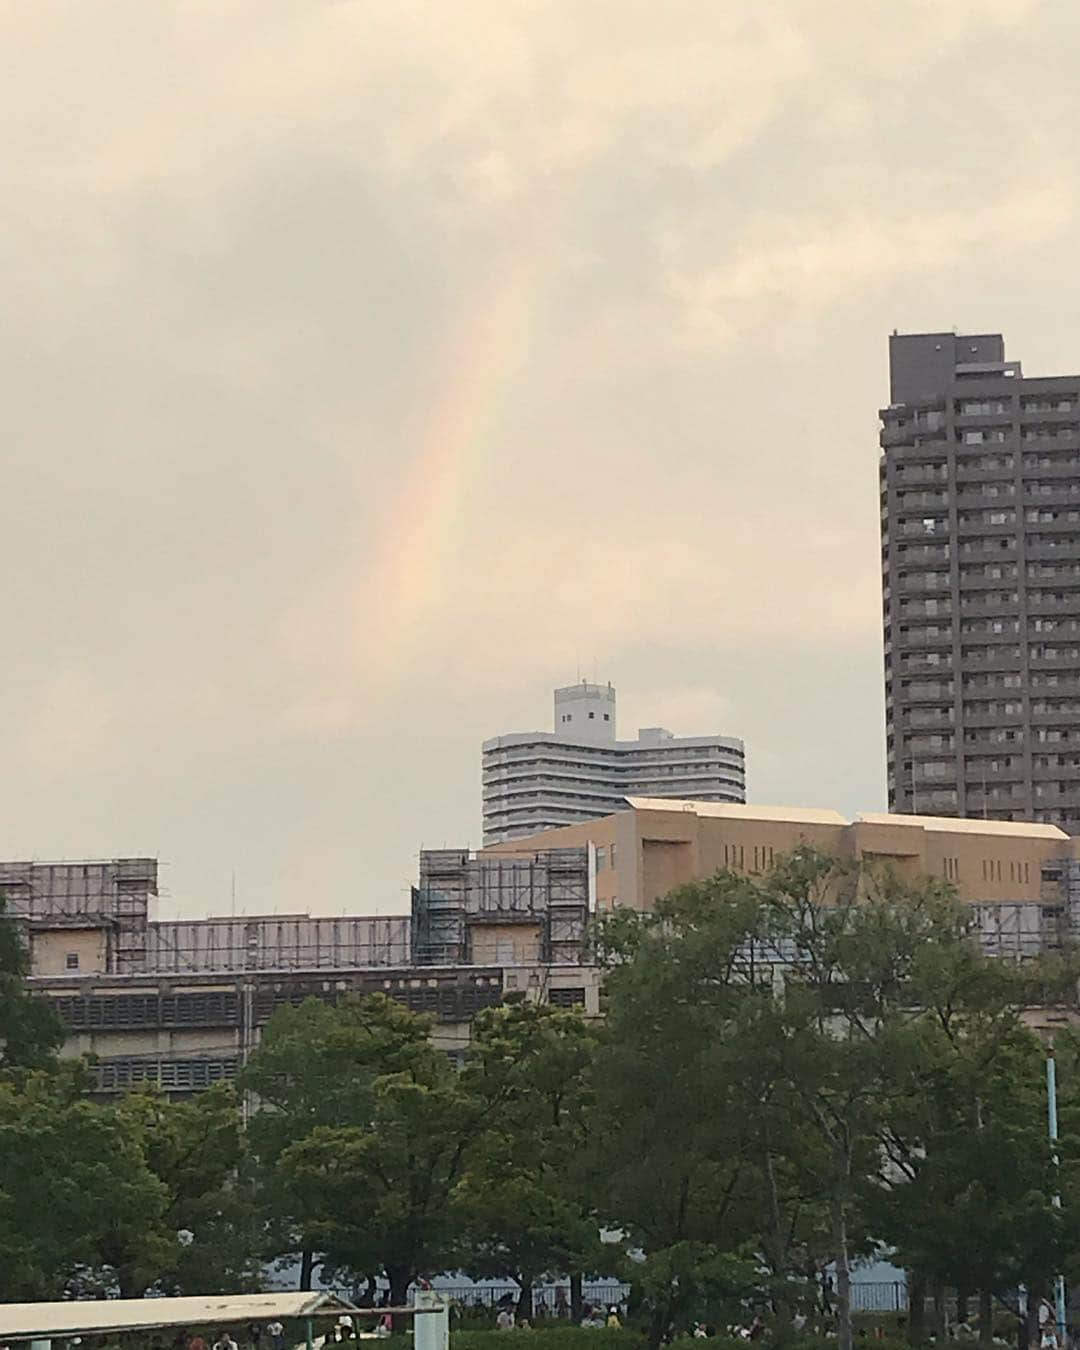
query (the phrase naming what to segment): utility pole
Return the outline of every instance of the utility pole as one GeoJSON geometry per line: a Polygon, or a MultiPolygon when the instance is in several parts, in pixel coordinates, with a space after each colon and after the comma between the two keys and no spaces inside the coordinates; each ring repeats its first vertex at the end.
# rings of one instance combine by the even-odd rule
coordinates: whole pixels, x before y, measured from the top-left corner
{"type": "MultiPolygon", "coordinates": [[[[1052,1145],[1056,1145],[1058,1138],[1057,1100],[1056,1089],[1056,1064],[1052,1039],[1048,1045],[1046,1062],[1048,1119],[1049,1138],[1052,1145]]],[[[1059,1273],[1055,1277],[1054,1285],[1055,1299],[1055,1318],[1057,1326],[1057,1345],[1064,1350],[1066,1343],[1066,1304],[1064,1275],[1059,1273]]],[[[1061,1208],[1061,1194],[1056,1192],[1052,1198],[1052,1204],[1057,1210],[1061,1208]]],[[[1059,1157],[1055,1147],[1052,1155],[1054,1167],[1059,1167],[1059,1157]]]]}

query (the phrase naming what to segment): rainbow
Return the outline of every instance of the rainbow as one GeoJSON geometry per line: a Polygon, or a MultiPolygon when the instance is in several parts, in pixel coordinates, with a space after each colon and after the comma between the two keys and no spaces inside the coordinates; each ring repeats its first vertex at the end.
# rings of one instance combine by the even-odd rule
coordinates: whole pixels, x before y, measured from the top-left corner
{"type": "Polygon", "coordinates": [[[412,657],[420,658],[424,639],[423,619],[448,599],[447,584],[452,564],[469,534],[468,501],[497,442],[506,402],[527,359],[533,334],[542,254],[519,258],[510,268],[497,276],[484,301],[478,305],[455,342],[449,370],[427,416],[419,446],[390,508],[385,511],[370,565],[361,584],[358,623],[367,681],[378,687],[398,677],[412,657]]]}

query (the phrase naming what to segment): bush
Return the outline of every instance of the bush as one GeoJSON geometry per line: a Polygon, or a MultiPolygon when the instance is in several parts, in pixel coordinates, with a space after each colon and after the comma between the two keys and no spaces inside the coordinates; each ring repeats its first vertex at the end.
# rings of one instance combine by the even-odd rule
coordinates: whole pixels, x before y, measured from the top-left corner
{"type": "Polygon", "coordinates": [[[529,1338],[535,1335],[543,1336],[543,1350],[642,1350],[646,1340],[641,1332],[630,1328],[611,1329],[583,1328],[567,1324],[548,1321],[540,1324],[542,1328],[526,1331],[516,1329],[512,1331],[457,1329],[451,1331],[452,1350],[528,1350],[529,1338]]]}

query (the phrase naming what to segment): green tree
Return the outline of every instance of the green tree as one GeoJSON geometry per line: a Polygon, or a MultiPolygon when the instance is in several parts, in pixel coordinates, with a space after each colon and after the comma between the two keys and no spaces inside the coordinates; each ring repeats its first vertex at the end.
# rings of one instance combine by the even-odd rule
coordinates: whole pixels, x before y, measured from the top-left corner
{"type": "Polygon", "coordinates": [[[580,1012],[522,1002],[484,1012],[475,1022],[471,1056],[463,1075],[463,1085],[479,1099],[493,1104],[455,1195],[461,1209],[468,1272],[477,1277],[509,1277],[520,1285],[519,1317],[533,1317],[533,1285],[539,1277],[594,1269],[601,1258],[598,1228],[585,1164],[592,1138],[593,1109],[592,1076],[596,1044],[595,1033],[580,1012]]]}
{"type": "Polygon", "coordinates": [[[0,1071],[44,1068],[52,1063],[65,1038],[63,1024],[49,1000],[30,993],[26,982],[30,969],[30,954],[19,923],[8,912],[6,899],[0,891],[0,1071]]]}
{"type": "Polygon", "coordinates": [[[757,886],[765,932],[786,958],[786,968],[759,1025],[757,1042],[780,1091],[802,1109],[806,1128],[821,1147],[814,1151],[815,1183],[827,1197],[836,1280],[838,1337],[841,1350],[852,1350],[850,1257],[867,1236],[864,1218],[866,1198],[878,1174],[883,1139],[907,1085],[903,1070],[918,1058],[917,1026],[925,1014],[912,991],[928,953],[968,948],[967,918],[948,887],[925,877],[905,882],[891,869],[860,860],[840,860],[807,848],[785,857],[757,886]]]}
{"type": "Polygon", "coordinates": [[[1046,1133],[1045,1049],[1022,1022],[1022,1010],[1047,995],[1041,969],[983,957],[971,943],[926,951],[912,987],[921,1009],[916,1055],[909,1065],[904,1091],[886,1134],[886,1165],[873,1209],[877,1229],[916,1273],[935,1284],[979,1292],[981,1338],[987,1345],[991,1339],[993,1300],[1023,1282],[1034,1291],[1044,1291],[1078,1237],[1074,1207],[1053,1208],[1053,1190],[1076,1191],[1075,1151],[1065,1144],[1061,1168],[1054,1167],[1046,1133]]]}
{"type": "Polygon", "coordinates": [[[265,1105],[251,1123],[252,1144],[263,1165],[262,1182],[270,1213],[286,1220],[304,1252],[321,1254],[325,1266],[357,1282],[376,1273],[386,1275],[394,1301],[403,1300],[409,1282],[420,1272],[446,1269],[456,1261],[460,1229],[455,1190],[493,1103],[469,1090],[446,1056],[430,1043],[431,1023],[379,994],[320,1007],[309,1004],[275,1015],[243,1078],[265,1105]]]}
{"type": "Polygon", "coordinates": [[[149,1234],[118,1226],[109,1232],[106,1242],[107,1260],[116,1268],[125,1287],[141,1294],[150,1285],[165,1293],[209,1293],[240,1289],[252,1282],[260,1251],[257,1229],[250,1216],[250,1204],[239,1170],[243,1155],[241,1121],[234,1088],[221,1083],[191,1101],[177,1102],[154,1090],[131,1093],[119,1102],[115,1111],[120,1124],[138,1144],[147,1167],[164,1188],[165,1203],[151,1244],[157,1255],[156,1267],[149,1270],[146,1255],[149,1234]]]}
{"type": "Polygon", "coordinates": [[[334,1129],[373,1119],[376,1081],[381,1075],[405,1070],[417,1055],[424,1055],[427,1039],[426,1023],[395,1002],[378,995],[364,999],[349,998],[333,1005],[314,999],[279,1009],[267,1025],[260,1044],[241,1076],[241,1089],[252,1093],[260,1106],[248,1124],[248,1142],[256,1169],[256,1181],[268,1232],[268,1255],[300,1257],[300,1287],[310,1288],[315,1257],[325,1236],[319,1226],[318,1198],[309,1198],[300,1187],[300,1178],[280,1166],[285,1151],[320,1128],[334,1129]]]}
{"type": "Polygon", "coordinates": [[[158,1240],[168,1200],[165,1187],[146,1164],[139,1139],[116,1112],[84,1098],[76,1075],[36,1073],[23,1084],[0,1083],[0,1292],[9,1300],[59,1298],[76,1287],[111,1288],[118,1276],[121,1295],[137,1294],[155,1274],[163,1252],[158,1240]],[[142,1239],[140,1259],[128,1272],[110,1272],[110,1237],[120,1231],[142,1239]]]}
{"type": "Polygon", "coordinates": [[[649,916],[621,916],[606,929],[608,1016],[597,1084],[607,1127],[608,1215],[644,1253],[641,1280],[652,1288],[653,1341],[688,1312],[688,1290],[698,1299],[706,1277],[693,1277],[694,1258],[702,1272],[720,1269],[732,1289],[730,1257],[750,1257],[768,1272],[755,1288],[776,1305],[782,1331],[804,1273],[835,1262],[838,1330],[842,1350],[851,1347],[850,1259],[868,1244],[867,1205],[880,1177],[884,1143],[896,1111],[907,1108],[921,1024],[928,1016],[914,992],[929,953],[971,951],[966,917],[946,886],[924,879],[904,882],[889,870],[800,848],[762,878],[726,873],[672,893],[649,916]],[[668,1285],[650,1274],[650,1267],[678,1269],[666,1301],[655,1293],[668,1285]]]}
{"type": "Polygon", "coordinates": [[[597,1061],[596,1183],[600,1212],[613,1229],[621,1230],[630,1273],[648,1311],[650,1344],[654,1346],[711,1302],[748,1292],[759,1285],[750,1256],[757,1227],[758,1193],[753,1184],[754,1122],[745,1109],[746,1097],[735,1065],[747,1055],[738,1033],[748,998],[754,995],[748,951],[758,931],[760,905],[745,880],[723,873],[709,881],[686,887],[659,901],[653,914],[618,913],[603,929],[600,946],[606,965],[606,1014],[597,1061]]]}

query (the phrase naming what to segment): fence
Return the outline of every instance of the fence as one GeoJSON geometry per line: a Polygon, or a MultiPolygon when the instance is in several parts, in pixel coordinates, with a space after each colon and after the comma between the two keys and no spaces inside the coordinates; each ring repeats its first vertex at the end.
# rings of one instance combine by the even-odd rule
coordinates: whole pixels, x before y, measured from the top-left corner
{"type": "Polygon", "coordinates": [[[907,1288],[903,1281],[880,1281],[876,1282],[853,1283],[851,1287],[851,1300],[853,1312],[905,1312],[908,1307],[907,1288]]]}
{"type": "MultiPolygon", "coordinates": [[[[494,1284],[447,1285],[436,1288],[438,1295],[463,1309],[494,1309],[502,1304],[516,1305],[521,1292],[519,1286],[511,1282],[494,1284]]],[[[903,1281],[853,1282],[851,1289],[852,1311],[865,1313],[906,1312],[908,1307],[907,1288],[903,1281]]],[[[534,1315],[569,1316],[569,1284],[535,1285],[533,1295],[534,1315]]],[[[624,1305],[629,1296],[631,1286],[613,1281],[584,1283],[583,1302],[597,1308],[624,1305]]],[[[345,1299],[354,1296],[348,1291],[341,1291],[345,1299]]]]}
{"type": "MultiPolygon", "coordinates": [[[[521,1292],[517,1284],[508,1283],[495,1285],[474,1285],[439,1287],[436,1293],[463,1308],[495,1308],[503,1303],[516,1304],[521,1292]]],[[[568,1316],[570,1299],[569,1284],[535,1286],[533,1294],[534,1315],[568,1316]]],[[[597,1307],[623,1304],[629,1296],[630,1286],[616,1282],[594,1283],[586,1282],[583,1289],[583,1302],[597,1307]]]]}

